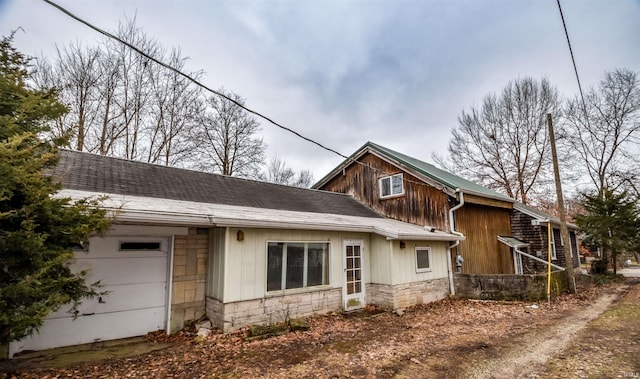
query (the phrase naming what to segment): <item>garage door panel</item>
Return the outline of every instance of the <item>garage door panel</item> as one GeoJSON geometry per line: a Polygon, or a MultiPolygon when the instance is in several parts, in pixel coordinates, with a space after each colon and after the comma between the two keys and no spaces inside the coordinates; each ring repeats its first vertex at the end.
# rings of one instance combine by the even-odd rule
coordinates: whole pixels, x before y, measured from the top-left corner
{"type": "Polygon", "coordinates": [[[88,282],[100,281],[104,286],[108,286],[112,284],[132,284],[156,282],[165,282],[167,274],[166,271],[167,259],[164,255],[163,257],[138,258],[127,258],[117,259],[113,258],[91,259],[76,259],[71,265],[71,271],[78,272],[84,270],[88,270],[88,282]]]}
{"type": "Polygon", "coordinates": [[[90,253],[84,252],[78,252],[78,258],[116,258],[124,256],[133,257],[160,256],[165,255],[169,249],[168,240],[156,237],[108,237],[104,238],[100,237],[93,237],[89,239],[89,249],[90,253]],[[156,242],[160,243],[160,250],[130,250],[120,251],[120,245],[123,242],[156,242]]]}
{"type": "Polygon", "coordinates": [[[68,312],[69,306],[65,306],[48,317],[38,334],[10,344],[10,355],[25,350],[40,350],[49,348],[143,335],[149,332],[165,328],[167,308],[168,253],[169,239],[156,237],[108,237],[90,239],[89,252],[75,251],[75,258],[69,263],[73,272],[88,270],[87,283],[100,281],[103,286],[100,290],[110,292],[100,298],[85,299],[79,307],[79,317],[74,320],[68,312]],[[160,241],[161,251],[120,251],[120,244],[123,240],[137,242],[124,247],[145,247],[144,241],[160,241]]]}
{"type": "Polygon", "coordinates": [[[75,259],[82,259],[113,258],[137,258],[158,257],[162,257],[167,254],[167,250],[157,251],[116,251],[109,254],[99,254],[92,250],[88,252],[86,251],[75,251],[75,259]]]}
{"type": "MultiPolygon", "coordinates": [[[[132,286],[111,286],[108,290],[112,292],[97,298],[85,299],[78,308],[79,315],[92,313],[94,314],[114,312],[120,312],[128,310],[146,309],[160,307],[164,307],[166,303],[165,283],[149,283],[132,286]]],[[[66,318],[70,317],[68,311],[71,306],[66,306],[46,317],[49,319],[58,318],[66,318]]]]}
{"type": "Polygon", "coordinates": [[[26,350],[41,350],[55,347],[81,344],[110,339],[124,338],[143,335],[149,332],[164,329],[164,306],[153,309],[135,310],[120,312],[119,318],[111,317],[112,314],[98,314],[91,316],[81,316],[74,320],[67,318],[52,319],[48,320],[39,333],[17,342],[11,343],[11,354],[26,350]],[[105,338],[105,330],[109,331],[108,338],[105,338]]]}

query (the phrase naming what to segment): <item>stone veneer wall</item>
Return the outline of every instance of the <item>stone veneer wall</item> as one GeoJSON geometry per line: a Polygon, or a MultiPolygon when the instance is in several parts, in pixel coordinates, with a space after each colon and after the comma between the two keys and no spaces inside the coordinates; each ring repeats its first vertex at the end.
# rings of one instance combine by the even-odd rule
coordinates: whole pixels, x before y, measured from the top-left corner
{"type": "Polygon", "coordinates": [[[208,250],[209,246],[209,228],[189,228],[188,235],[174,237],[172,298],[171,305],[171,332],[178,331],[191,321],[199,319],[205,312],[205,288],[208,250]]]}
{"type": "Polygon", "coordinates": [[[367,304],[374,304],[387,309],[396,309],[409,307],[409,306],[431,302],[446,298],[449,293],[449,283],[448,278],[443,278],[426,281],[422,281],[396,285],[372,284],[367,284],[367,304]]]}
{"type": "Polygon", "coordinates": [[[342,311],[342,288],[334,289],[269,297],[253,300],[243,301],[224,304],[220,301],[208,296],[206,300],[206,312],[208,317],[214,325],[227,333],[247,325],[262,324],[270,324],[285,321],[292,318],[303,317],[335,311],[342,311]]]}

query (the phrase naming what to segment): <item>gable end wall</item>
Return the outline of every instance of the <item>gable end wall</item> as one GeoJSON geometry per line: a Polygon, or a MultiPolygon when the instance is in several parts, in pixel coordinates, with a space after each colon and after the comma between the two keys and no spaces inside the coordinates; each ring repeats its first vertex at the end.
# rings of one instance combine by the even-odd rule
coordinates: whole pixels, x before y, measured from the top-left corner
{"type": "Polygon", "coordinates": [[[397,167],[372,154],[366,154],[358,159],[365,164],[353,164],[346,168],[344,174],[338,174],[319,189],[323,190],[348,194],[383,215],[390,218],[419,225],[428,225],[444,231],[449,231],[448,218],[449,196],[442,191],[425,183],[397,167]],[[383,177],[403,172],[405,195],[380,200],[378,180],[383,177]]]}

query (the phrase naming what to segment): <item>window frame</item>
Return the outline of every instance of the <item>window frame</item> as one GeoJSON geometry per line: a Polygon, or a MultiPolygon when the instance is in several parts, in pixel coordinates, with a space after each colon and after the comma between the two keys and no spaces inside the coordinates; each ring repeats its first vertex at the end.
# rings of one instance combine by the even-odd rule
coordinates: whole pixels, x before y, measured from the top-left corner
{"type": "Polygon", "coordinates": [[[570,255],[572,259],[574,256],[573,246],[572,241],[573,240],[571,234],[573,232],[569,231],[568,230],[569,240],[569,245],[570,255]]]}
{"type": "Polygon", "coordinates": [[[551,255],[551,259],[553,260],[557,260],[557,252],[555,240],[555,231],[556,229],[552,227],[551,230],[551,238],[552,242],[551,246],[552,248],[551,255]]]}
{"type": "Polygon", "coordinates": [[[432,266],[432,248],[429,246],[416,246],[414,249],[414,258],[416,273],[420,273],[431,272],[433,271],[432,266]],[[427,257],[428,267],[424,268],[420,268],[419,266],[418,259],[418,251],[427,251],[427,257]]]}
{"type": "Polygon", "coordinates": [[[401,196],[405,195],[405,189],[404,184],[403,173],[398,173],[391,175],[385,176],[378,179],[379,193],[380,198],[383,199],[401,196]],[[393,183],[393,178],[399,177],[401,186],[401,192],[397,193],[394,193],[393,188],[394,188],[393,183]],[[384,187],[382,182],[389,179],[389,194],[384,196],[383,192],[384,187]]]}
{"type": "Polygon", "coordinates": [[[312,291],[321,288],[329,287],[331,283],[331,261],[332,241],[302,241],[280,240],[267,240],[265,246],[265,293],[269,295],[274,294],[296,291],[312,291]],[[300,287],[290,288],[286,288],[287,274],[287,248],[288,244],[304,244],[303,285],[300,287]],[[307,285],[308,281],[308,271],[309,245],[320,244],[326,246],[326,252],[327,256],[325,260],[326,266],[323,271],[323,277],[326,277],[326,283],[311,286],[307,285]],[[269,244],[277,244],[281,243],[285,245],[282,251],[282,257],[281,280],[279,289],[269,290],[269,244]]]}

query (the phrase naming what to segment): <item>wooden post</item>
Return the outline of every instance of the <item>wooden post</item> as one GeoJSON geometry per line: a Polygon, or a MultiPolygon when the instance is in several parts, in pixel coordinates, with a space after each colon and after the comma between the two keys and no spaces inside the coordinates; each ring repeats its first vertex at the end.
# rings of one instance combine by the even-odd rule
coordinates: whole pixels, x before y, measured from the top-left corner
{"type": "MultiPolygon", "coordinates": [[[[572,293],[577,293],[574,274],[573,261],[571,255],[571,242],[566,222],[566,215],[560,178],[554,131],[552,120],[552,116],[549,112],[547,116],[552,157],[554,173],[558,208],[560,219],[561,235],[566,244],[570,245],[564,247],[563,252],[565,258],[566,266],[569,282],[569,287],[572,293]]],[[[547,253],[551,254],[551,250],[547,253]]]]}

